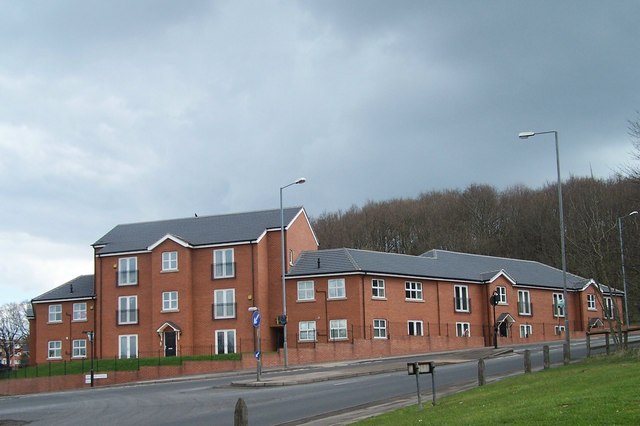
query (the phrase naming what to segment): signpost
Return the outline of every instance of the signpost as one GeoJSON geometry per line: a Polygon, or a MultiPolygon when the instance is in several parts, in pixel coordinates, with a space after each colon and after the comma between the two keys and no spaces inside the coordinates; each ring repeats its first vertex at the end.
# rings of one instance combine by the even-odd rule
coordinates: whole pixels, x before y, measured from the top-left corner
{"type": "Polygon", "coordinates": [[[493,307],[494,339],[494,348],[497,349],[498,347],[498,326],[496,322],[496,307],[499,303],[499,295],[496,290],[490,298],[490,303],[493,307]]]}
{"type": "Polygon", "coordinates": [[[407,364],[408,375],[415,375],[416,377],[417,394],[418,398],[418,404],[421,410],[423,408],[421,400],[419,378],[419,374],[431,374],[432,388],[432,405],[435,406],[436,404],[435,379],[435,363],[431,361],[424,362],[412,362],[407,364]]]}
{"type": "Polygon", "coordinates": [[[261,316],[259,308],[255,307],[250,307],[249,310],[252,314],[252,324],[256,331],[256,338],[257,342],[254,344],[255,350],[254,355],[257,361],[257,381],[260,382],[261,380],[261,341],[260,332],[261,316]]]}

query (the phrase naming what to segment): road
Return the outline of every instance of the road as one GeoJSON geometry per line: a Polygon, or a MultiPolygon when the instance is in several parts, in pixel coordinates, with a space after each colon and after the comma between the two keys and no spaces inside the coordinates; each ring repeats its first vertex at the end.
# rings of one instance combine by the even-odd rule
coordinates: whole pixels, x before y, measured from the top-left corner
{"type": "MultiPolygon", "coordinates": [[[[247,403],[251,425],[275,425],[289,423],[295,424],[321,419],[315,424],[329,424],[328,417],[344,412],[353,413],[355,407],[370,407],[385,401],[396,400],[406,404],[417,400],[415,378],[398,371],[394,372],[300,385],[258,388],[240,388],[230,386],[231,381],[253,378],[254,373],[222,374],[199,379],[142,384],[33,395],[0,398],[0,425],[9,420],[26,422],[36,425],[84,425],[91,423],[98,425],[108,424],[131,425],[200,425],[205,424],[232,425],[234,407],[239,397],[247,403]]],[[[477,361],[436,367],[436,396],[477,385],[477,361]]],[[[511,355],[485,360],[488,380],[523,372],[523,351],[531,348],[533,369],[542,369],[542,345],[519,346],[511,355]]],[[[423,402],[431,402],[431,384],[429,375],[420,375],[423,402]]],[[[549,344],[552,364],[562,364],[562,348],[560,343],[549,344]]],[[[580,359],[586,356],[584,343],[572,344],[572,359],[580,359]]],[[[398,363],[399,359],[375,361],[381,363],[398,363]]],[[[424,356],[419,358],[409,357],[399,361],[424,360],[424,356]]],[[[285,373],[295,375],[301,370],[294,370],[285,373]]]]}

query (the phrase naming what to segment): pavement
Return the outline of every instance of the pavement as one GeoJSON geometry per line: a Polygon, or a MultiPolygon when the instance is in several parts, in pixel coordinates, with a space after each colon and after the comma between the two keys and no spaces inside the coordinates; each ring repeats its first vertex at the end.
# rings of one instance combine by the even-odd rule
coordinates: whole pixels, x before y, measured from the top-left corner
{"type": "Polygon", "coordinates": [[[299,366],[289,369],[263,370],[259,382],[257,378],[233,381],[230,385],[241,387],[255,387],[288,386],[313,383],[331,380],[337,380],[361,376],[403,371],[407,371],[407,363],[408,359],[433,362],[435,366],[461,363],[508,354],[514,351],[510,348],[474,348],[474,349],[403,356],[393,358],[358,360],[306,366],[299,366]]]}

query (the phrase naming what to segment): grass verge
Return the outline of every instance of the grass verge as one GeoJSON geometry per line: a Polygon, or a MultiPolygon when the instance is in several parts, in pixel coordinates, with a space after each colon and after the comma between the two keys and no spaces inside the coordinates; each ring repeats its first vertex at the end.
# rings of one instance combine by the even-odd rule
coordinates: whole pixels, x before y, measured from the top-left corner
{"type": "Polygon", "coordinates": [[[638,390],[640,375],[640,352],[636,350],[612,355],[593,358],[567,366],[509,378],[482,387],[441,398],[433,408],[428,398],[422,411],[415,405],[361,421],[358,425],[497,425],[561,424],[565,425],[640,424],[640,394],[638,390]]]}
{"type": "MultiPolygon", "coordinates": [[[[94,369],[95,373],[114,371],[127,371],[136,370],[140,367],[149,366],[181,365],[185,361],[216,361],[237,360],[241,360],[241,354],[235,353],[233,354],[205,355],[169,357],[118,359],[103,359],[95,360],[94,369]]],[[[90,371],[90,360],[86,360],[53,362],[36,366],[31,366],[0,373],[0,379],[15,379],[77,374],[88,374],[90,371]]]]}

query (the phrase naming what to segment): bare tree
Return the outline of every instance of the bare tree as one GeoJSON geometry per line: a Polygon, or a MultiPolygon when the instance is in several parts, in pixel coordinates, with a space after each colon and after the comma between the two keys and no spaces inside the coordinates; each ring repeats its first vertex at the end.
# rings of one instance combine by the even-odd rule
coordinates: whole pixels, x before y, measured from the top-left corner
{"type": "Polygon", "coordinates": [[[3,355],[7,365],[10,365],[10,361],[16,352],[16,346],[23,346],[27,341],[29,329],[26,313],[26,303],[9,303],[0,306],[0,349],[3,355]]]}

